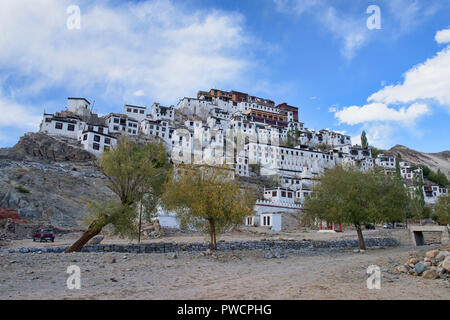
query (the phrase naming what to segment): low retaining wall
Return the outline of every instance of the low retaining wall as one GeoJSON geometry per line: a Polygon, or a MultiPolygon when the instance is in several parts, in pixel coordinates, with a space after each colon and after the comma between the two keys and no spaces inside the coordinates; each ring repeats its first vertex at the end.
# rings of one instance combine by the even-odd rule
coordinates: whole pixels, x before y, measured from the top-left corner
{"type": "MultiPolygon", "coordinates": [[[[292,250],[311,249],[325,248],[334,249],[344,249],[359,248],[358,240],[309,241],[275,240],[273,241],[265,240],[263,241],[251,241],[219,242],[217,244],[218,250],[222,251],[245,250],[279,250],[288,249],[292,250]]],[[[209,243],[148,243],[144,244],[110,244],[86,245],[81,252],[112,252],[135,253],[168,253],[184,251],[191,252],[205,251],[211,248],[209,243]]],[[[9,253],[49,252],[60,253],[66,250],[69,246],[63,246],[59,247],[41,247],[13,249],[5,249],[0,252],[9,253]]],[[[364,240],[367,247],[390,247],[397,246],[400,244],[393,238],[368,238],[364,240]]]]}

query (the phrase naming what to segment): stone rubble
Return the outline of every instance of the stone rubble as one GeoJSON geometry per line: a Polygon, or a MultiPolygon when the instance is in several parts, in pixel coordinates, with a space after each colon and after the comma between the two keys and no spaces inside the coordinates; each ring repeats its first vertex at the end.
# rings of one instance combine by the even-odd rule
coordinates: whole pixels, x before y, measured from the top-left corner
{"type": "Polygon", "coordinates": [[[425,279],[439,279],[450,280],[450,252],[441,248],[427,251],[424,258],[411,257],[402,265],[397,266],[396,269],[398,272],[407,274],[415,276],[420,276],[425,279]]]}

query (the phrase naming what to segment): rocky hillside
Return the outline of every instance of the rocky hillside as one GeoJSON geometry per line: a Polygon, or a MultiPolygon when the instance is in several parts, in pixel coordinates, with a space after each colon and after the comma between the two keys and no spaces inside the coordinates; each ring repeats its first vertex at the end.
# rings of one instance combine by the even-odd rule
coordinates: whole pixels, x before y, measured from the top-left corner
{"type": "Polygon", "coordinates": [[[396,145],[388,151],[397,156],[400,154],[403,161],[407,161],[416,164],[422,164],[427,166],[434,171],[436,171],[439,169],[446,174],[447,178],[450,179],[450,151],[445,151],[437,153],[424,153],[410,149],[404,146],[400,145],[396,145]]]}
{"type": "Polygon", "coordinates": [[[54,138],[42,133],[26,133],[14,147],[0,149],[0,159],[5,159],[23,161],[42,161],[46,162],[63,161],[85,162],[94,160],[95,156],[84,150],[74,144],[75,141],[54,138]]]}
{"type": "Polygon", "coordinates": [[[79,227],[82,219],[87,215],[85,204],[87,199],[95,197],[105,197],[111,194],[110,190],[105,186],[105,178],[93,164],[94,156],[73,144],[38,133],[27,133],[13,148],[0,149],[0,208],[17,210],[21,218],[34,222],[41,222],[58,227],[64,228],[79,227]]]}

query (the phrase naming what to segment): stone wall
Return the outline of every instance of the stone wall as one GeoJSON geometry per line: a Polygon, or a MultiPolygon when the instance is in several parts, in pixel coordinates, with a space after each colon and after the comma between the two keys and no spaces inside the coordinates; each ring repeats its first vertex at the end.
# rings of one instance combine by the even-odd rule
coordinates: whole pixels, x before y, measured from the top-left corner
{"type": "MultiPolygon", "coordinates": [[[[359,248],[358,240],[315,241],[296,241],[276,240],[223,242],[218,242],[217,245],[219,251],[246,250],[296,250],[309,249],[311,250],[324,248],[333,249],[346,249],[359,248]]],[[[113,252],[136,253],[167,253],[184,251],[191,252],[205,251],[210,249],[210,243],[157,243],[135,244],[110,244],[88,245],[83,248],[83,252],[113,252]]],[[[3,252],[7,253],[50,252],[61,253],[69,247],[63,246],[61,247],[41,247],[13,249],[4,249],[3,252]]],[[[367,247],[389,247],[398,246],[398,242],[392,238],[368,238],[365,241],[367,247]]]]}

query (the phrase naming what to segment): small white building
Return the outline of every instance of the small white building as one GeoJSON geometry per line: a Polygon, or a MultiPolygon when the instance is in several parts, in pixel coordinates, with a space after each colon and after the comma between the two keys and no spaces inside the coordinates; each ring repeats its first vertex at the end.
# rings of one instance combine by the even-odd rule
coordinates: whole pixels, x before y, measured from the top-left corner
{"type": "Polygon", "coordinates": [[[157,121],[158,120],[163,120],[174,121],[175,111],[175,109],[173,105],[169,107],[167,107],[163,106],[158,103],[153,103],[150,115],[151,120],[157,121]]]}
{"type": "Polygon", "coordinates": [[[116,113],[111,113],[105,117],[105,122],[107,126],[110,133],[118,133],[130,135],[137,135],[139,132],[139,121],[132,118],[124,114],[116,113]]]}
{"type": "Polygon", "coordinates": [[[108,134],[97,131],[93,128],[90,128],[82,132],[79,139],[80,143],[82,144],[84,149],[88,151],[97,155],[103,152],[108,150],[113,147],[117,145],[117,140],[115,137],[108,134]]]}
{"type": "Polygon", "coordinates": [[[430,185],[432,186],[423,186],[424,198],[425,202],[428,204],[432,204],[436,203],[436,202],[440,196],[447,195],[449,194],[449,190],[446,188],[435,185],[430,185]]]}
{"type": "Polygon", "coordinates": [[[138,122],[139,123],[146,118],[147,107],[142,106],[124,105],[124,114],[128,116],[130,118],[138,122]]]}
{"type": "Polygon", "coordinates": [[[60,117],[52,114],[44,114],[43,119],[40,125],[40,132],[55,136],[61,136],[70,138],[77,139],[79,131],[84,129],[85,123],[77,117],[73,116],[60,117]]]}
{"type": "Polygon", "coordinates": [[[396,167],[396,160],[395,156],[390,155],[378,154],[377,158],[375,160],[375,164],[386,169],[395,169],[396,167]]]}
{"type": "Polygon", "coordinates": [[[69,97],[68,99],[67,110],[81,116],[88,116],[91,114],[90,107],[90,103],[87,99],[83,98],[79,98],[69,97]]]}

